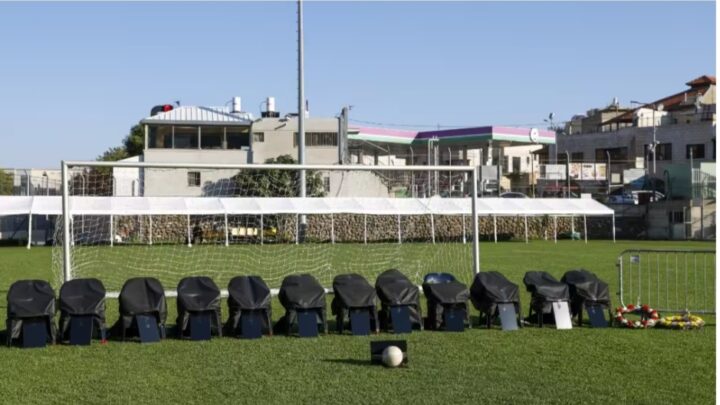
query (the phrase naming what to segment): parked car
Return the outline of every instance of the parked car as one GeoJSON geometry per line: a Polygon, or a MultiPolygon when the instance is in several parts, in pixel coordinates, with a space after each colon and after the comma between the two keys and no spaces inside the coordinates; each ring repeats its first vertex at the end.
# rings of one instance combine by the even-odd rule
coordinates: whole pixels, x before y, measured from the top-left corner
{"type": "Polygon", "coordinates": [[[500,197],[503,198],[529,198],[528,196],[523,193],[519,192],[507,192],[500,194],[500,197]]]}
{"type": "MultiPolygon", "coordinates": [[[[607,203],[610,204],[637,205],[639,205],[641,201],[649,201],[652,197],[652,191],[648,190],[634,190],[636,191],[627,192],[620,194],[615,194],[608,196],[607,203]]],[[[657,201],[665,199],[665,195],[661,192],[655,191],[655,201],[657,201]]]]}

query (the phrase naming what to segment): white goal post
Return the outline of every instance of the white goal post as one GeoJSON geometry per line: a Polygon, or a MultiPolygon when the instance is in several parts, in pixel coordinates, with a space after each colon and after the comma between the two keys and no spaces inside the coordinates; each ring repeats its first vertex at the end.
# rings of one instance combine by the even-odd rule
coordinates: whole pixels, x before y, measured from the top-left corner
{"type": "MultiPolygon", "coordinates": [[[[167,272],[171,264],[161,262],[169,258],[184,266],[204,267],[211,260],[214,268],[222,267],[223,262],[240,267],[249,262],[262,246],[268,257],[276,256],[279,264],[293,265],[293,256],[288,253],[291,249],[301,251],[308,268],[315,266],[324,269],[345,264],[352,270],[355,263],[346,263],[340,244],[351,250],[356,246],[376,246],[359,250],[346,260],[366,261],[382,272],[400,245],[409,242],[443,243],[462,246],[463,254],[471,249],[471,261],[459,260],[459,266],[467,266],[467,277],[480,271],[477,168],[472,166],[375,166],[351,165],[243,164],[62,161],[62,218],[56,229],[54,260],[63,281],[94,274],[85,268],[98,269],[124,265],[135,256],[144,255],[152,261],[144,269],[159,266],[167,272]],[[179,174],[180,182],[196,183],[204,195],[160,192],[170,181],[159,181],[156,193],[147,185],[158,172],[179,174]],[[317,174],[318,188],[327,192],[305,198],[287,194],[296,188],[294,176],[301,171],[317,174]],[[361,186],[350,192],[345,189],[336,192],[328,179],[347,185],[362,177],[376,179],[384,195],[365,194],[361,186]],[[200,176],[212,172],[235,173],[209,186],[201,183],[200,176]],[[211,241],[199,246],[200,257],[190,257],[179,249],[193,246],[204,233],[211,241]],[[139,177],[123,185],[115,171],[138,170],[139,177]],[[118,253],[97,253],[101,249],[107,252],[121,244],[129,245],[133,236],[134,249],[118,253]],[[305,237],[314,232],[324,234],[303,248],[305,237]],[[158,230],[173,227],[172,243],[158,230]],[[438,224],[439,217],[453,217],[453,231],[447,223],[438,224]],[[236,254],[224,256],[221,249],[233,249],[235,242],[239,248],[236,254]],[[84,243],[103,246],[80,253],[84,243]],[[282,220],[288,233],[281,237],[278,223],[282,220]],[[242,187],[269,191],[265,193],[247,193],[242,187]],[[385,234],[369,241],[369,235],[379,231],[385,234]],[[130,228],[134,236],[118,235],[120,227],[126,234],[130,228]],[[349,226],[355,231],[353,239],[346,236],[349,226]],[[336,249],[333,258],[324,252],[336,249]],[[163,253],[150,253],[154,246],[163,253]],[[214,218],[203,223],[202,217],[214,218]],[[446,184],[442,191],[436,184],[446,184]],[[277,173],[290,173],[286,178],[277,173]]],[[[433,265],[421,265],[426,258],[419,255],[425,248],[420,246],[408,254],[406,263],[417,264],[425,271],[443,271],[442,264],[453,261],[454,250],[439,245],[433,265]]],[[[121,275],[108,290],[118,290],[121,275]]],[[[253,269],[263,268],[264,262],[253,262],[253,269]]],[[[340,274],[342,270],[334,270],[324,275],[340,274]]],[[[325,285],[331,279],[327,277],[320,280],[325,285]]],[[[175,285],[164,285],[169,292],[175,285]]]]}

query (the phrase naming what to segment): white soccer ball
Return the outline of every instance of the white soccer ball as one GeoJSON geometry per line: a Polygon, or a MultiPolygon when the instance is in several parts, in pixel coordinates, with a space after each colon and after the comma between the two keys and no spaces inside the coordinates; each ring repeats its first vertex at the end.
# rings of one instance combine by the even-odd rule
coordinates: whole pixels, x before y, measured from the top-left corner
{"type": "Polygon", "coordinates": [[[382,354],[382,361],[385,366],[394,368],[399,366],[403,360],[403,352],[396,346],[389,346],[385,348],[382,354]]]}

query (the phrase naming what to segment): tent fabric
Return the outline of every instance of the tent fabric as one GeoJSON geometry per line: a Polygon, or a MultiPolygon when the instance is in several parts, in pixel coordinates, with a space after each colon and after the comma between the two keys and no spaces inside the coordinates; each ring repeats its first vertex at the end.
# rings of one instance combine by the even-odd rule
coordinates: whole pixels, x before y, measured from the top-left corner
{"type": "Polygon", "coordinates": [[[608,284],[601,280],[593,273],[584,269],[579,269],[566,272],[560,280],[569,286],[569,290],[571,303],[571,311],[574,316],[581,312],[584,303],[598,304],[606,308],[610,306],[610,294],[608,284]]]}
{"type": "Polygon", "coordinates": [[[428,282],[436,280],[430,280],[426,277],[426,282],[422,283],[422,288],[427,301],[428,321],[427,325],[432,329],[440,329],[443,325],[443,315],[445,310],[450,307],[458,307],[464,309],[466,314],[466,324],[469,320],[469,312],[467,306],[467,302],[470,296],[470,293],[466,285],[455,280],[438,282],[428,282]]]}
{"type": "Polygon", "coordinates": [[[59,302],[60,317],[59,324],[59,337],[64,341],[69,330],[70,321],[73,316],[92,316],[93,320],[94,330],[99,336],[104,337],[105,325],[105,303],[106,289],[100,280],[93,278],[88,278],[84,279],[75,279],[65,282],[60,289],[59,302]]]}
{"type": "Polygon", "coordinates": [[[132,278],[126,281],[121,290],[119,296],[119,307],[120,317],[113,328],[115,331],[119,330],[124,338],[129,330],[136,332],[136,327],[133,322],[136,315],[153,315],[157,318],[158,325],[163,335],[167,316],[167,304],[163,286],[157,279],[149,277],[141,277],[137,278],[132,278]]]}
{"type": "Polygon", "coordinates": [[[547,272],[541,271],[529,271],[524,276],[523,281],[527,289],[531,294],[531,306],[537,313],[548,314],[552,312],[552,302],[569,301],[569,289],[567,284],[560,282],[547,272]]]}
{"type": "Polygon", "coordinates": [[[378,317],[376,303],[377,295],[375,289],[368,282],[365,278],[357,274],[343,274],[335,277],[333,281],[333,286],[334,296],[331,305],[332,314],[336,316],[336,321],[337,331],[343,332],[345,320],[349,320],[349,311],[352,309],[366,309],[370,312],[371,326],[377,332],[379,329],[378,317]]]}
{"type": "Polygon", "coordinates": [[[519,289],[518,285],[511,282],[501,273],[494,271],[484,271],[476,274],[470,288],[471,300],[476,309],[488,316],[493,316],[497,311],[498,304],[506,303],[510,303],[514,304],[516,312],[520,314],[520,302],[519,289]]]}
{"type": "MultiPolygon", "coordinates": [[[[310,214],[422,215],[471,215],[471,198],[384,198],[362,197],[283,198],[277,197],[130,197],[70,196],[69,201],[70,211],[75,215],[215,215],[310,214]]],[[[562,216],[611,216],[615,211],[594,200],[582,198],[577,199],[542,198],[532,199],[478,198],[477,203],[477,213],[481,216],[555,215],[562,216]]],[[[0,215],[60,215],[62,211],[61,196],[1,196],[0,201],[0,215]]]]}
{"type": "Polygon", "coordinates": [[[376,280],[375,287],[378,297],[381,302],[381,307],[379,315],[379,319],[380,327],[386,330],[391,329],[390,320],[390,308],[396,306],[407,306],[410,311],[411,322],[417,327],[422,328],[422,314],[420,305],[419,288],[410,281],[406,276],[396,269],[389,269],[379,275],[376,280]]]}
{"type": "Polygon", "coordinates": [[[48,340],[53,343],[56,338],[56,326],[54,320],[56,304],[54,291],[48,282],[41,280],[19,280],[12,284],[9,289],[7,295],[7,307],[6,332],[7,344],[10,345],[13,339],[18,339],[21,335],[23,320],[31,318],[43,318],[47,324],[48,340]]]}
{"type": "Polygon", "coordinates": [[[327,332],[326,305],[325,290],[315,278],[309,274],[289,275],[282,280],[278,297],[286,312],[276,324],[276,331],[289,334],[292,327],[297,321],[297,312],[301,310],[313,310],[316,314],[317,323],[327,332]]]}
{"type": "Polygon", "coordinates": [[[238,276],[231,279],[228,285],[228,299],[229,317],[225,326],[227,334],[234,334],[239,331],[244,310],[245,311],[258,311],[263,313],[263,329],[268,334],[272,329],[271,316],[272,318],[271,303],[272,298],[270,289],[260,276],[238,276]]]}
{"type": "Polygon", "coordinates": [[[178,337],[182,337],[187,335],[189,331],[190,316],[194,313],[207,312],[211,313],[211,328],[215,331],[217,335],[222,336],[221,323],[221,310],[220,306],[221,300],[220,290],[211,278],[203,276],[195,276],[181,279],[177,287],[177,317],[176,324],[178,337]]]}

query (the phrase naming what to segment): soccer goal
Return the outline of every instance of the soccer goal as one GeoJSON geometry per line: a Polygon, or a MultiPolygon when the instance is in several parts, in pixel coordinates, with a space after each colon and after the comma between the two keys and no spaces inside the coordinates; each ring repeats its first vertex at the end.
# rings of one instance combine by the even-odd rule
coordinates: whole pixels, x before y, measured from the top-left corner
{"type": "Polygon", "coordinates": [[[358,273],[373,283],[378,274],[390,268],[397,268],[419,284],[428,272],[450,272],[467,283],[479,269],[476,170],[469,166],[366,166],[267,164],[188,164],[133,162],[63,162],[63,206],[55,229],[53,267],[58,283],[75,278],[93,277],[101,280],[109,291],[119,291],[124,281],[132,277],[151,276],[160,280],[166,290],[173,291],[183,277],[201,275],[209,276],[222,288],[236,275],[260,275],[272,287],[278,287],[285,276],[298,273],[310,273],[328,288],[337,274],[358,273]]]}

